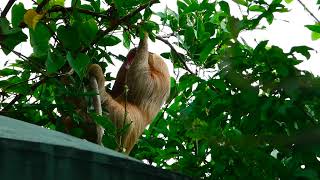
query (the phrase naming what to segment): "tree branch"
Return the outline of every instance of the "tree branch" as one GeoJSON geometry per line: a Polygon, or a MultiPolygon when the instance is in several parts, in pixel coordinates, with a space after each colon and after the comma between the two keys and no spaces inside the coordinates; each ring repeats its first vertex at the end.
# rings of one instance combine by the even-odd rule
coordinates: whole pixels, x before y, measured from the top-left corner
{"type": "Polygon", "coordinates": [[[110,32],[116,29],[117,27],[125,22],[126,22],[131,18],[133,17],[141,11],[148,7],[149,6],[153,5],[151,4],[159,3],[159,1],[157,0],[149,0],[151,1],[140,6],[136,9],[131,12],[127,15],[123,17],[116,21],[115,22],[115,23],[110,25],[106,30],[100,32],[96,37],[91,44],[92,45],[96,44],[102,37],[106,35],[110,32]]]}
{"type": "Polygon", "coordinates": [[[5,18],[8,12],[11,8],[13,4],[14,4],[16,0],[9,0],[9,1],[2,12],[1,15],[2,18],[5,18]]]}
{"type": "Polygon", "coordinates": [[[156,36],[156,40],[157,39],[163,42],[168,45],[171,49],[177,56],[180,63],[184,66],[185,70],[186,70],[190,73],[194,75],[195,75],[195,73],[191,71],[189,67],[187,65],[184,59],[177,51],[170,42],[166,40],[160,36],[156,36]]]}
{"type": "Polygon", "coordinates": [[[103,13],[100,13],[92,11],[86,9],[78,8],[73,8],[75,7],[71,8],[71,7],[66,8],[62,6],[56,6],[51,9],[47,11],[49,12],[47,13],[57,12],[61,12],[72,11],[74,9],[80,12],[81,13],[89,15],[96,17],[106,18],[110,18],[109,16],[103,13]]]}
{"type": "Polygon", "coordinates": [[[315,19],[317,23],[320,23],[319,19],[308,9],[304,3],[303,4],[301,0],[298,0],[298,1],[309,14],[315,19]]]}

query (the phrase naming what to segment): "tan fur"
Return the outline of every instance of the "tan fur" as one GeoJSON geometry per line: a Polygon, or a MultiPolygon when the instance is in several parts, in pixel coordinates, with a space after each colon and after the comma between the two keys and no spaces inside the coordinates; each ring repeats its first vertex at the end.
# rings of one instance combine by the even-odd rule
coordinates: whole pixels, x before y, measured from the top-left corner
{"type": "Polygon", "coordinates": [[[122,138],[122,142],[125,152],[129,154],[135,144],[147,125],[150,124],[160,110],[161,107],[168,97],[170,92],[170,78],[168,68],[162,58],[158,55],[148,52],[148,36],[146,35],[144,39],[140,41],[136,54],[129,69],[126,70],[123,64],[119,71],[113,88],[110,94],[105,91],[104,86],[104,78],[103,73],[99,65],[94,64],[90,66],[89,71],[90,75],[96,77],[98,83],[102,104],[109,112],[110,118],[116,126],[118,128],[122,129],[125,111],[125,94],[124,92],[125,78],[127,75],[127,85],[129,89],[127,97],[127,114],[126,123],[131,123],[126,135],[122,138]]]}

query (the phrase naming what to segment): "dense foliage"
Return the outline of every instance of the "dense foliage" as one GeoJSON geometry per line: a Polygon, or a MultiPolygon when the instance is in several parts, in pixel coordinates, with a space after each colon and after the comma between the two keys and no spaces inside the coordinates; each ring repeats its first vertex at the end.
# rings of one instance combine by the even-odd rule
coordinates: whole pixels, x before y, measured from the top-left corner
{"type": "MultiPolygon", "coordinates": [[[[0,45],[4,54],[15,53],[19,58],[0,70],[1,114],[56,130],[62,131],[62,116],[66,114],[79,124],[87,116],[102,124],[107,130],[104,141],[106,147],[115,147],[114,137],[117,133],[110,122],[96,115],[90,107],[92,92],[86,90],[87,77],[85,68],[92,63],[98,63],[104,68],[116,59],[123,60],[125,55],[110,51],[110,46],[123,46],[129,49],[132,38],[140,36],[144,30],[149,32],[151,40],[161,40],[171,48],[171,52],[162,52],[162,56],[171,60],[174,65],[176,76],[172,78],[170,99],[135,147],[130,155],[156,166],[177,171],[197,178],[226,179],[292,179],[296,178],[319,179],[320,164],[319,137],[320,79],[305,71],[298,70],[295,66],[303,61],[296,57],[301,54],[308,59],[311,48],[306,46],[292,47],[291,52],[284,52],[281,48],[268,45],[267,41],[260,42],[256,47],[250,47],[238,37],[240,32],[262,28],[261,21],[266,19],[269,24],[273,22],[275,13],[284,13],[288,11],[285,6],[291,0],[233,0],[246,12],[240,19],[231,15],[229,4],[222,0],[209,1],[177,0],[178,12],[166,8],[163,12],[152,12],[152,6],[157,0],[73,0],[70,5],[61,0],[38,0],[32,9],[25,9],[24,4],[10,1],[2,12],[0,22],[0,45]],[[27,40],[33,48],[32,56],[27,57],[13,49],[19,44],[27,40]],[[84,107],[89,106],[84,115],[76,111],[77,100],[86,102],[84,107]],[[176,45],[167,41],[169,37],[175,37],[176,45]],[[155,16],[160,17],[160,24],[152,21],[155,16]],[[163,26],[171,28],[166,32],[161,32],[163,26]],[[11,8],[11,15],[7,14],[11,8]]],[[[320,26],[316,24],[306,27],[312,30],[314,39],[319,38],[320,26]]],[[[69,133],[82,138],[82,129],[78,127],[69,133]]],[[[107,81],[111,82],[110,72],[106,72],[107,81]]]]}

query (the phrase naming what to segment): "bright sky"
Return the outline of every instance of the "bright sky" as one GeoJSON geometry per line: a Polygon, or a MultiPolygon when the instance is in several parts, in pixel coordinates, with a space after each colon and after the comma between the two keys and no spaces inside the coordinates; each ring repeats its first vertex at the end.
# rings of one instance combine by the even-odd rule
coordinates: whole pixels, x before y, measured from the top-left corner
{"type": "MultiPolygon", "coordinates": [[[[316,41],[311,41],[311,32],[304,25],[314,25],[314,19],[304,10],[303,6],[300,5],[297,0],[292,0],[294,1],[287,6],[290,12],[286,13],[279,13],[275,15],[275,21],[268,27],[264,30],[258,30],[247,32],[243,32],[241,35],[246,41],[250,46],[255,47],[258,42],[265,40],[269,40],[269,45],[275,45],[283,48],[286,53],[290,51],[291,47],[296,46],[306,45],[314,49],[316,51],[312,51],[310,60],[304,62],[298,66],[301,69],[308,70],[315,74],[319,76],[320,74],[320,40],[316,41]]],[[[320,11],[318,10],[318,6],[315,5],[317,0],[304,0],[302,1],[311,12],[320,20],[320,11]]],[[[239,10],[237,6],[231,6],[232,10],[235,14],[239,14],[239,10]]]]}
{"type": "MultiPolygon", "coordinates": [[[[275,22],[265,30],[258,30],[241,33],[241,37],[243,37],[250,46],[255,47],[257,43],[263,40],[269,40],[269,45],[276,45],[282,48],[287,52],[294,46],[307,45],[316,50],[312,54],[311,59],[301,64],[299,68],[308,70],[319,76],[320,74],[320,55],[316,51],[320,52],[320,40],[316,41],[311,41],[311,32],[303,26],[307,25],[314,24],[314,20],[304,9],[298,2],[297,0],[293,0],[293,2],[287,6],[291,12],[285,13],[280,13],[275,15],[275,22]]],[[[153,6],[152,9],[157,12],[163,10],[166,6],[176,11],[176,1],[172,0],[161,0],[161,3],[153,6]]],[[[150,43],[150,51],[158,53],[166,52],[170,49],[161,42],[150,43]]],[[[320,20],[320,13],[317,6],[315,6],[316,0],[310,0],[306,1],[302,1],[320,20]]],[[[28,43],[23,43],[15,48],[15,50],[25,55],[31,55],[32,49],[28,43]]],[[[0,51],[0,68],[4,65],[7,60],[14,61],[17,57],[11,53],[9,56],[6,56],[0,51]]],[[[232,15],[239,17],[241,13],[237,5],[231,0],[225,0],[230,3],[232,15]]],[[[24,0],[25,7],[30,9],[32,1],[30,0],[24,0]]],[[[115,51],[124,55],[129,50],[123,49],[116,49],[115,51]]],[[[7,3],[7,0],[1,0],[0,9],[3,9],[7,3]]],[[[167,61],[172,73],[172,65],[167,61]]],[[[119,67],[121,63],[116,63],[116,67],[119,67]]],[[[8,13],[8,19],[11,15],[11,12],[8,13]]],[[[17,2],[23,2],[21,0],[17,2]]],[[[115,67],[109,67],[113,69],[115,67]]]]}

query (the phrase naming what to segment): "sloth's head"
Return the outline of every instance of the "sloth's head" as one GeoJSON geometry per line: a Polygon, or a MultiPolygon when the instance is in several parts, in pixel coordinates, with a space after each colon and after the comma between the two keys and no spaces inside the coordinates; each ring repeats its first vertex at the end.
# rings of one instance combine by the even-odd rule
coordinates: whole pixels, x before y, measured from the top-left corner
{"type": "Polygon", "coordinates": [[[130,66],[132,63],[136,54],[137,48],[132,48],[134,49],[131,49],[127,55],[127,57],[125,58],[127,58],[124,65],[125,65],[125,68],[128,69],[130,68],[130,66]]]}

